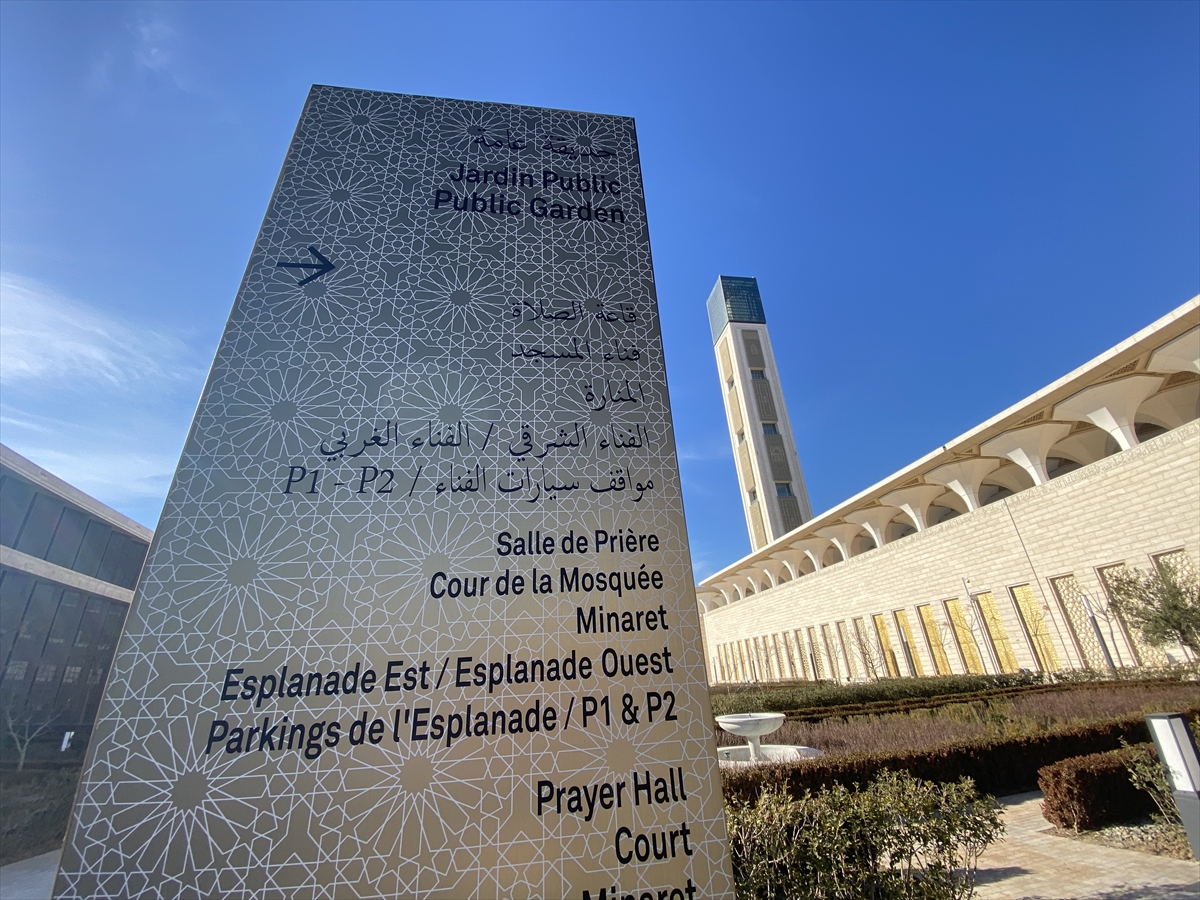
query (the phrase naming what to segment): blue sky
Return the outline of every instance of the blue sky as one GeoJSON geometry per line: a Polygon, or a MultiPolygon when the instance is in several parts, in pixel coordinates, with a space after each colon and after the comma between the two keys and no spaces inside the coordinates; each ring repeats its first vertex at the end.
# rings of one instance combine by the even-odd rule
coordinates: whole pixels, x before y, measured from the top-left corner
{"type": "Polygon", "coordinates": [[[813,508],[826,509],[1030,393],[1188,299],[1200,289],[1200,3],[685,4],[24,3],[7,0],[0,7],[0,431],[6,444],[149,526],[155,523],[204,379],[307,90],[317,83],[625,114],[637,118],[693,557],[700,577],[749,552],[703,304],[718,273],[759,278],[813,508]]]}

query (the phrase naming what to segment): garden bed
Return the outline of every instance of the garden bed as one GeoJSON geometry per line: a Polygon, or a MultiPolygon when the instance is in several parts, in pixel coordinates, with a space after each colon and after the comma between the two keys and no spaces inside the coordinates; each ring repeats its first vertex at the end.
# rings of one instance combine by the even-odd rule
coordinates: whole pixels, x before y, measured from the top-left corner
{"type": "MultiPolygon", "coordinates": [[[[845,785],[866,784],[882,770],[905,771],[922,780],[945,783],[967,776],[973,779],[981,791],[998,796],[1034,789],[1040,768],[1067,758],[1118,749],[1122,741],[1141,744],[1150,738],[1141,714],[1087,725],[1060,728],[1032,735],[988,737],[933,747],[925,746],[885,752],[846,754],[790,764],[771,764],[722,771],[726,801],[749,801],[774,784],[796,798],[805,792],[836,784],[845,785]]],[[[1193,703],[1180,710],[1189,716],[1200,714],[1200,707],[1193,703]]]]}
{"type": "MultiPolygon", "coordinates": [[[[944,698],[936,705],[915,706],[899,712],[845,714],[844,707],[828,708],[821,717],[789,718],[782,728],[768,738],[768,742],[814,747],[831,756],[859,753],[896,753],[938,748],[959,742],[1041,735],[1062,729],[1155,712],[1175,711],[1195,705],[1199,691],[1196,683],[1156,681],[1071,684],[1003,692],[987,696],[944,698]]],[[[734,746],[743,743],[741,739],[717,729],[717,745],[734,746]]]]}
{"type": "Polygon", "coordinates": [[[985,676],[967,675],[920,678],[886,679],[866,683],[841,685],[826,681],[784,682],[748,685],[719,685],[709,688],[714,713],[718,715],[743,712],[768,711],[798,715],[808,711],[954,696],[992,690],[1043,686],[1043,675],[1022,673],[1014,675],[985,676]]]}
{"type": "Polygon", "coordinates": [[[1164,823],[1147,817],[1139,821],[1111,826],[1093,831],[1076,831],[1069,829],[1052,829],[1048,832],[1059,836],[1118,849],[1131,850],[1186,861],[1194,860],[1186,834],[1182,826],[1172,823],[1164,823]]]}

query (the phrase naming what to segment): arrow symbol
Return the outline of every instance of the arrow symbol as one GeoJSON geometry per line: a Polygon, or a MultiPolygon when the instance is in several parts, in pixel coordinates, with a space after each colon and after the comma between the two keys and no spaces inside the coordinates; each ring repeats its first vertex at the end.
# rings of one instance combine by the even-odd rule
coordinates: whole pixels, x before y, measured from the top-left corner
{"type": "Polygon", "coordinates": [[[276,267],[281,267],[316,270],[298,283],[297,286],[303,286],[335,269],[337,267],[327,259],[312,245],[307,248],[314,258],[320,262],[312,263],[281,261],[276,263],[276,267]]]}

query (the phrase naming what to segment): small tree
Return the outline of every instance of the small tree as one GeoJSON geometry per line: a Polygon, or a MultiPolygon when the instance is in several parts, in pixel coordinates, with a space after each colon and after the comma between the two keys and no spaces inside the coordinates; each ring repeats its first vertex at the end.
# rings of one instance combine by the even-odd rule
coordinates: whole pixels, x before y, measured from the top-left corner
{"type": "Polygon", "coordinates": [[[882,654],[877,645],[872,643],[869,637],[863,633],[863,629],[854,624],[854,640],[869,676],[876,680],[887,675],[887,670],[882,654]]]}
{"type": "Polygon", "coordinates": [[[27,710],[23,713],[14,715],[12,702],[3,703],[3,715],[6,731],[16,747],[18,755],[17,771],[22,771],[30,744],[52,726],[58,716],[40,709],[27,710]]]}
{"type": "Polygon", "coordinates": [[[1157,647],[1175,643],[1181,644],[1196,654],[1200,654],[1200,584],[1195,577],[1181,572],[1174,566],[1162,566],[1159,571],[1148,573],[1135,569],[1111,573],[1109,585],[1113,608],[1128,622],[1139,630],[1150,645],[1157,647]]]}
{"type": "Polygon", "coordinates": [[[1124,765],[1129,777],[1130,783],[1136,788],[1148,793],[1159,810],[1159,819],[1182,827],[1183,823],[1153,744],[1130,745],[1121,737],[1121,746],[1131,752],[1124,758],[1124,765]]]}

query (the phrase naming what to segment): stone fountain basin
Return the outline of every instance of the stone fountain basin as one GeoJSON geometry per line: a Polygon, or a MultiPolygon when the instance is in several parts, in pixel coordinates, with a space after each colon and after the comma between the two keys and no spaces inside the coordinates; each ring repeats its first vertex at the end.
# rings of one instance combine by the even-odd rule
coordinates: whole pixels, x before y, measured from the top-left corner
{"type": "Polygon", "coordinates": [[[786,719],[786,715],[782,713],[745,713],[741,714],[730,714],[715,717],[717,724],[725,731],[746,738],[758,737],[774,733],[783,725],[786,719]]]}
{"type": "Polygon", "coordinates": [[[794,762],[822,757],[824,752],[815,748],[796,745],[782,745],[762,744],[759,749],[760,753],[758,759],[752,759],[749,745],[733,747],[718,747],[718,758],[721,764],[746,763],[794,762]]]}

